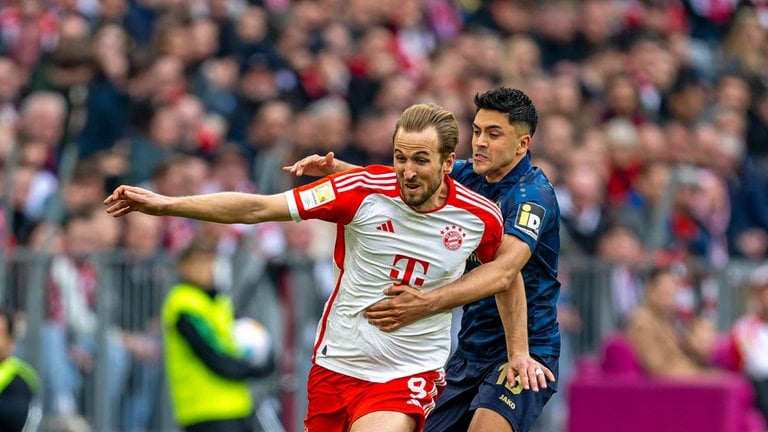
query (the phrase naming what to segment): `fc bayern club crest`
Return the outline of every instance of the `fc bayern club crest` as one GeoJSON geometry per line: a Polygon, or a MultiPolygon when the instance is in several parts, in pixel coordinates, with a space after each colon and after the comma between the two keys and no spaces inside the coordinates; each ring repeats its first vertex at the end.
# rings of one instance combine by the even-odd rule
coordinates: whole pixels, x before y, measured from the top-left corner
{"type": "Polygon", "coordinates": [[[452,226],[447,226],[440,232],[443,237],[443,241],[444,245],[448,250],[453,251],[458,250],[461,246],[463,242],[463,239],[466,235],[462,228],[454,225],[450,225],[452,226]]]}

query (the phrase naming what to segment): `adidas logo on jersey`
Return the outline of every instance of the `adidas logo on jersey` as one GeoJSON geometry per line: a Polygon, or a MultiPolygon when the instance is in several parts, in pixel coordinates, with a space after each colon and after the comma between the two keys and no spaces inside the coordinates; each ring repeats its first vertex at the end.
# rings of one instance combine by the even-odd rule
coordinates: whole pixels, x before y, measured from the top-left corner
{"type": "Polygon", "coordinates": [[[381,231],[392,233],[394,233],[394,228],[391,220],[387,220],[386,222],[376,227],[376,230],[381,231]]]}

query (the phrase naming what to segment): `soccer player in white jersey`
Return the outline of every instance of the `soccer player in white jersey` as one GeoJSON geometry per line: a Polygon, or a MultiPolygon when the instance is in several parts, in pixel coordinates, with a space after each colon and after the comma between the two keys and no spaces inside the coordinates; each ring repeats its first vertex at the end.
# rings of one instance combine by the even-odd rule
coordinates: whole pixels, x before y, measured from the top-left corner
{"type": "Polygon", "coordinates": [[[384,290],[395,284],[407,284],[428,292],[459,278],[463,273],[466,260],[473,252],[482,263],[494,259],[502,237],[502,214],[493,202],[451,180],[448,176],[454,163],[460,128],[452,113],[434,104],[417,104],[405,110],[395,126],[393,167],[373,166],[342,172],[281,194],[267,196],[232,192],[180,197],[163,196],[142,188],[122,185],[104,200],[108,213],[118,217],[134,211],[155,215],[170,215],[224,223],[253,223],[316,218],[336,223],[338,228],[334,256],[337,277],[335,289],[325,307],[317,332],[308,385],[309,405],[304,429],[309,432],[401,432],[420,431],[444,382],[443,366],[448,358],[450,345],[450,311],[433,314],[397,331],[383,332],[369,323],[363,314],[366,308],[384,298],[384,290]]]}

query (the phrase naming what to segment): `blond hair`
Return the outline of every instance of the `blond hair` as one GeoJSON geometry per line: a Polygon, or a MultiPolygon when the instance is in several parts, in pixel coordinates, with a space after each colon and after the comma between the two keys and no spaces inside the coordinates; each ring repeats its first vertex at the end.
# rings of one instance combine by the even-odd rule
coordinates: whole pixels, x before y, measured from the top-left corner
{"type": "Polygon", "coordinates": [[[422,103],[412,105],[404,111],[396,123],[393,137],[393,141],[399,130],[407,132],[420,132],[430,127],[435,127],[438,138],[438,150],[441,158],[445,159],[450,153],[454,152],[459,140],[459,126],[455,117],[451,112],[440,106],[432,103],[422,103]]]}

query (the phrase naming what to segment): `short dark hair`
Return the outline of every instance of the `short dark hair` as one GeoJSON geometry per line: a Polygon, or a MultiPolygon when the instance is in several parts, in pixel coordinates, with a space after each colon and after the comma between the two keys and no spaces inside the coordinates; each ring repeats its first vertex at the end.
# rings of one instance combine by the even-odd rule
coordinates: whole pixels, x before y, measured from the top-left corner
{"type": "Polygon", "coordinates": [[[475,95],[474,101],[477,111],[484,109],[497,111],[506,114],[511,125],[520,124],[527,127],[529,135],[533,135],[537,127],[538,119],[538,113],[536,108],[531,99],[522,90],[503,87],[500,87],[481,93],[475,95]]]}

